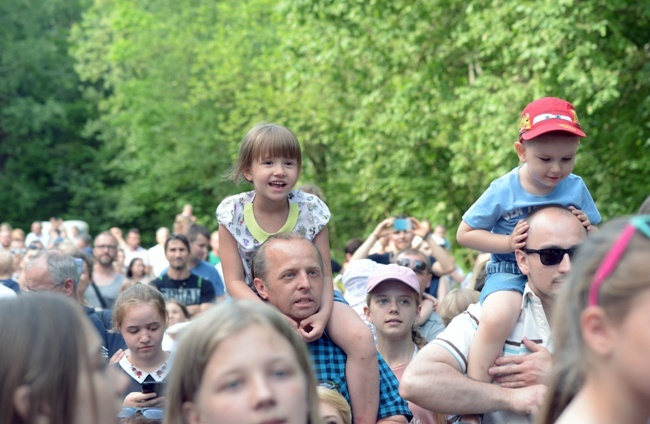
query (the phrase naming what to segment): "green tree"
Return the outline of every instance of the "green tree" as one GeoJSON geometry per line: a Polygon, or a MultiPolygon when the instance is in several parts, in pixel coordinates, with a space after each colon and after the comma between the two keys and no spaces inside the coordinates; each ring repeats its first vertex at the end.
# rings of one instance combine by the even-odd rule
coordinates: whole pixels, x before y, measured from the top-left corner
{"type": "Polygon", "coordinates": [[[55,215],[90,219],[80,207],[71,203],[79,193],[85,192],[97,177],[93,165],[98,145],[95,141],[82,138],[81,133],[92,110],[82,98],[78,90],[79,80],[73,68],[74,60],[67,54],[69,27],[79,19],[86,1],[39,0],[31,2],[5,1],[0,4],[0,217],[16,226],[28,228],[31,220],[48,218],[55,215]]]}

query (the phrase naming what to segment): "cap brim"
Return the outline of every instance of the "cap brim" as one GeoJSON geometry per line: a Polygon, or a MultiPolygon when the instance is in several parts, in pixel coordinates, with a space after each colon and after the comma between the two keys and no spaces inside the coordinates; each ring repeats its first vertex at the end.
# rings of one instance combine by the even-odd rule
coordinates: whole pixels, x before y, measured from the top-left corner
{"type": "Polygon", "coordinates": [[[521,137],[524,140],[529,140],[536,137],[546,133],[557,131],[565,132],[571,134],[581,137],[586,137],[585,133],[578,128],[563,120],[557,120],[548,120],[544,122],[539,124],[534,128],[522,134],[521,137]]]}
{"type": "Polygon", "coordinates": [[[394,281],[399,282],[403,284],[411,289],[421,296],[419,289],[416,290],[412,285],[397,276],[389,275],[382,278],[377,281],[373,281],[371,285],[368,285],[366,289],[367,293],[371,293],[376,287],[385,282],[390,281],[394,281]]]}

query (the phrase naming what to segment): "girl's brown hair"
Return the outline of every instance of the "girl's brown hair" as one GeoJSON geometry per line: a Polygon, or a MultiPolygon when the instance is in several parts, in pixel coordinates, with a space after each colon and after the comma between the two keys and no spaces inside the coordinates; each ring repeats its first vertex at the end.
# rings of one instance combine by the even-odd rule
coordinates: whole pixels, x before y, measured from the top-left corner
{"type": "Polygon", "coordinates": [[[308,424],[317,424],[321,422],[319,412],[319,401],[316,389],[316,381],[313,371],[311,359],[305,343],[295,330],[293,330],[278,311],[269,305],[255,301],[238,300],[221,303],[200,315],[181,337],[174,364],[169,379],[167,394],[167,407],[164,423],[171,424],[186,423],[183,411],[183,403],[194,400],[201,384],[203,375],[212,355],[220,344],[231,336],[253,325],[261,325],[277,332],[290,343],[295,351],[298,363],[307,380],[307,400],[309,408],[308,424]]]}
{"type": "MultiPolygon", "coordinates": [[[[581,388],[588,372],[593,363],[593,354],[584,342],[581,326],[581,316],[588,304],[588,295],[595,273],[629,221],[628,217],[608,221],[598,232],[590,232],[588,239],[581,246],[572,262],[571,274],[561,291],[555,305],[552,319],[554,356],[554,364],[545,402],[538,416],[537,423],[554,423],[581,388]]],[[[615,267],[611,275],[604,280],[599,292],[598,305],[613,322],[621,322],[626,316],[635,297],[642,291],[650,288],[647,269],[650,256],[650,239],[637,230],[615,267]]]]}
{"type": "MultiPolygon", "coordinates": [[[[85,332],[95,331],[91,327],[78,304],[63,296],[47,293],[36,295],[24,295],[11,299],[0,300],[0,383],[0,422],[10,424],[29,424],[42,422],[44,415],[49,423],[70,423],[75,422],[76,403],[80,377],[92,378],[92,366],[89,354],[90,348],[85,332]],[[14,395],[21,386],[28,387],[28,414],[25,418],[15,409],[14,395]]],[[[96,416],[98,409],[97,393],[92,393],[92,406],[96,416]]]]}
{"type": "Polygon", "coordinates": [[[301,148],[298,140],[294,133],[284,126],[272,123],[262,122],[250,129],[242,141],[240,147],[237,161],[229,172],[224,176],[237,184],[243,179],[244,172],[253,165],[255,160],[265,157],[283,157],[297,160],[298,171],[302,167],[301,156],[301,148]]]}
{"type": "Polygon", "coordinates": [[[163,296],[155,287],[135,282],[131,283],[125,283],[125,287],[120,293],[114,305],[112,318],[113,326],[113,331],[118,331],[124,319],[127,309],[135,304],[144,303],[151,303],[166,324],[168,315],[165,306],[165,301],[163,296]]]}

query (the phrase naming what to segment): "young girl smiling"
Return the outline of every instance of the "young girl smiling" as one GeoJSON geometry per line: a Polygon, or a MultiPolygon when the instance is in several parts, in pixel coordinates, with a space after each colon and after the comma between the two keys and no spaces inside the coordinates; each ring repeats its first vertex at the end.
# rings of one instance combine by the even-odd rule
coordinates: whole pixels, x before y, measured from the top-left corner
{"type": "Polygon", "coordinates": [[[261,123],[252,128],[244,138],[240,147],[238,160],[230,174],[231,179],[237,183],[242,177],[253,185],[254,190],[226,198],[216,210],[219,223],[220,251],[226,288],[229,295],[235,298],[260,300],[254,290],[251,275],[251,260],[255,251],[270,235],[283,232],[297,232],[312,240],[319,250],[323,259],[325,280],[321,310],[302,322],[297,330],[306,341],[318,340],[326,328],[328,336],[347,354],[347,380],[350,386],[353,413],[356,423],[375,423],[379,399],[379,379],[376,354],[371,332],[356,313],[343,300],[334,302],[329,241],[326,226],[330,218],[329,209],[318,197],[293,189],[300,175],[302,161],[300,145],[294,134],[288,129],[277,124],[261,123]]]}

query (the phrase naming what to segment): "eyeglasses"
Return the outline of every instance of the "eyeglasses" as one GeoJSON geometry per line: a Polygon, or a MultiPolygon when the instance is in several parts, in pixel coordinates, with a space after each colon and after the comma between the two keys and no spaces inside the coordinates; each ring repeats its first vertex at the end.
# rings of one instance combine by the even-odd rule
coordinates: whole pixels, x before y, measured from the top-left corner
{"type": "Polygon", "coordinates": [[[121,419],[128,418],[138,413],[142,414],[146,418],[153,420],[162,420],[164,417],[164,413],[163,409],[157,408],[143,408],[125,407],[118,413],[117,418],[121,419]]]}
{"type": "Polygon", "coordinates": [[[98,249],[116,250],[117,248],[117,246],[111,245],[96,245],[95,248],[98,249]]]}
{"type": "Polygon", "coordinates": [[[537,250],[533,249],[522,249],[528,254],[539,254],[541,263],[546,266],[553,266],[557,265],[561,263],[563,259],[565,254],[568,254],[571,259],[578,246],[575,246],[568,249],[553,248],[541,249],[537,250]]]}
{"type": "Polygon", "coordinates": [[[21,288],[21,293],[31,294],[48,293],[53,291],[62,286],[65,282],[65,279],[64,281],[57,284],[55,284],[48,288],[42,288],[40,287],[36,289],[32,289],[27,286],[26,285],[21,288]]]}
{"type": "Polygon", "coordinates": [[[645,215],[641,216],[636,216],[631,218],[621,234],[609,250],[596,272],[589,291],[588,306],[594,306],[598,305],[600,288],[604,280],[610,276],[616,267],[626,249],[637,230],[650,239],[650,215],[645,215]]]}
{"type": "Polygon", "coordinates": [[[402,266],[408,267],[412,269],[414,271],[419,274],[424,274],[428,267],[426,262],[416,259],[412,260],[404,258],[396,260],[396,264],[402,266]],[[413,264],[413,267],[411,268],[411,263],[413,264]]]}

